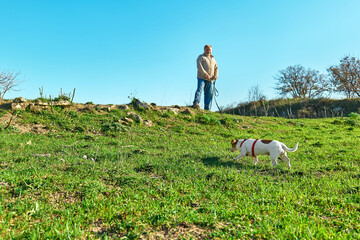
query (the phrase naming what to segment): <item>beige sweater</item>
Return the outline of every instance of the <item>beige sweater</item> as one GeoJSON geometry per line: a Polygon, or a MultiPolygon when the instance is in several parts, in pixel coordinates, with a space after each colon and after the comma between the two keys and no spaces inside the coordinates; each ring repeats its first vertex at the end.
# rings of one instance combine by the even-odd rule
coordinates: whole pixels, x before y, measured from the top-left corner
{"type": "Polygon", "coordinates": [[[208,77],[211,78],[214,76],[218,77],[218,67],[214,57],[211,54],[208,58],[205,54],[201,54],[197,59],[197,70],[198,68],[197,78],[201,78],[206,80],[206,76],[210,76],[208,77]]]}

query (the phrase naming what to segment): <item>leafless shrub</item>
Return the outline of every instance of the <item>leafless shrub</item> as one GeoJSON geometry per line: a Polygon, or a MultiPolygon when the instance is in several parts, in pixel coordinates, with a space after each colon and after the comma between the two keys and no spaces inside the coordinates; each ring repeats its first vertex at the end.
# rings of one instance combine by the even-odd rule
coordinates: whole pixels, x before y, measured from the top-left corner
{"type": "Polygon", "coordinates": [[[3,99],[5,94],[10,90],[17,91],[19,90],[15,88],[21,84],[21,80],[20,82],[19,77],[21,74],[21,72],[11,71],[4,71],[0,72],[0,99],[3,99]]]}

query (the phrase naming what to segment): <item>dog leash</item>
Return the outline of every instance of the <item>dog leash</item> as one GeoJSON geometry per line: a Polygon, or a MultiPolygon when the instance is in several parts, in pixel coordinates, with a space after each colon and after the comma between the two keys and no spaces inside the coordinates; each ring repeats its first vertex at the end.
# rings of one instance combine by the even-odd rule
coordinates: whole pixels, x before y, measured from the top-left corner
{"type": "MultiPolygon", "coordinates": [[[[222,111],[217,102],[216,97],[220,96],[219,95],[219,92],[216,87],[215,85],[216,81],[215,79],[212,85],[213,86],[212,97],[213,98],[220,113],[223,118],[224,118],[222,111]]],[[[224,124],[226,128],[227,128],[230,133],[230,134],[234,134],[232,132],[226,124],[225,122],[224,124]]]]}

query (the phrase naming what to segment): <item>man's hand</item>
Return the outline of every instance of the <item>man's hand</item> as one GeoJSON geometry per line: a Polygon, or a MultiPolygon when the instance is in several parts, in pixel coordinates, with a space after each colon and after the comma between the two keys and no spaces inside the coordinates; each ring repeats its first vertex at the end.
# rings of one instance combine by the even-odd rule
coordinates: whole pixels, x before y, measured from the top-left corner
{"type": "Polygon", "coordinates": [[[205,80],[211,80],[209,75],[206,75],[205,78],[205,80]]]}
{"type": "Polygon", "coordinates": [[[214,76],[210,79],[213,80],[217,80],[217,78],[218,77],[214,76]]]}

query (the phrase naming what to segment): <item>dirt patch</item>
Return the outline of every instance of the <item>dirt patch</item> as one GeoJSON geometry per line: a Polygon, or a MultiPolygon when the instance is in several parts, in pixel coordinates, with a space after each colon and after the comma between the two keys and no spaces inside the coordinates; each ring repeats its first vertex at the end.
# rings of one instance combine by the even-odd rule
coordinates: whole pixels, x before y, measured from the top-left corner
{"type": "MultiPolygon", "coordinates": [[[[192,224],[182,223],[170,228],[163,226],[161,230],[147,229],[145,234],[142,234],[139,239],[153,240],[176,239],[208,239],[208,230],[204,228],[199,227],[192,224]]],[[[120,238],[126,235],[123,233],[119,233],[108,227],[103,223],[102,219],[98,219],[100,220],[95,221],[93,225],[90,228],[91,236],[94,237],[94,235],[98,237],[105,235],[105,234],[111,238],[120,238]]]]}
{"type": "Polygon", "coordinates": [[[47,134],[49,131],[47,127],[41,124],[23,124],[18,120],[16,116],[13,116],[10,112],[0,117],[0,124],[3,126],[7,126],[12,116],[10,127],[14,127],[15,128],[21,133],[25,133],[32,132],[40,134],[47,134]]]}
{"type": "Polygon", "coordinates": [[[167,227],[163,227],[160,231],[156,231],[149,233],[151,234],[141,236],[140,239],[160,240],[165,239],[193,239],[191,238],[198,239],[208,239],[208,229],[202,228],[193,224],[183,223],[181,223],[174,227],[169,228],[167,227]]]}
{"type": "Polygon", "coordinates": [[[58,191],[60,192],[56,192],[49,194],[48,199],[49,201],[52,205],[60,207],[62,210],[65,206],[65,204],[74,204],[78,202],[79,202],[79,198],[76,195],[76,193],[69,192],[63,191],[58,191]]]}

